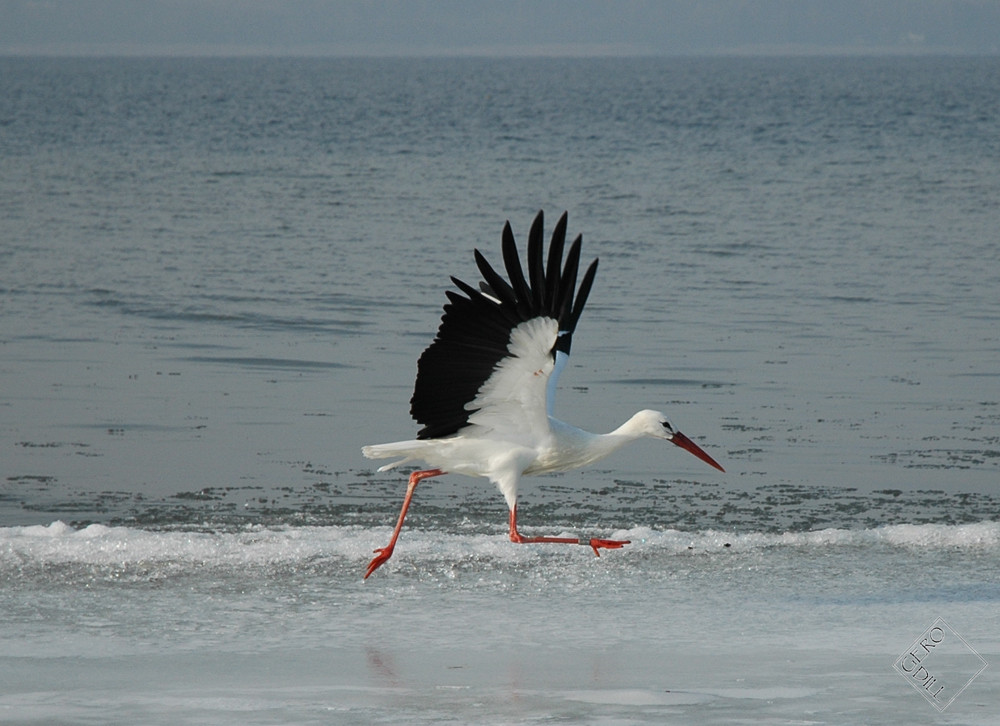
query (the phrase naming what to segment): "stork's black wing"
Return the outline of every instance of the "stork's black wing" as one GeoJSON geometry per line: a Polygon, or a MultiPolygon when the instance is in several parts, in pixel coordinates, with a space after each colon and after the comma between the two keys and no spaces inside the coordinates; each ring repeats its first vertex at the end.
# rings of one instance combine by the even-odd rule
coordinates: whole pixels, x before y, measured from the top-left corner
{"type": "Polygon", "coordinates": [[[419,358],[417,377],[411,403],[411,416],[424,427],[416,434],[419,439],[439,438],[458,432],[481,406],[484,395],[496,397],[495,387],[514,385],[510,382],[498,384],[494,374],[520,360],[534,355],[513,344],[512,334],[519,329],[522,344],[527,334],[546,362],[540,405],[545,415],[544,391],[558,352],[569,354],[574,330],[592,286],[597,267],[596,259],[589,265],[577,292],[576,283],[582,236],[576,237],[563,264],[567,216],[564,212],[553,230],[547,262],[543,263],[543,215],[540,210],[529,229],[526,278],[509,222],[503,227],[502,250],[508,281],[499,275],[476,249],[474,255],[483,279],[478,289],[452,277],[461,294],[450,290],[436,338],[419,358]]]}

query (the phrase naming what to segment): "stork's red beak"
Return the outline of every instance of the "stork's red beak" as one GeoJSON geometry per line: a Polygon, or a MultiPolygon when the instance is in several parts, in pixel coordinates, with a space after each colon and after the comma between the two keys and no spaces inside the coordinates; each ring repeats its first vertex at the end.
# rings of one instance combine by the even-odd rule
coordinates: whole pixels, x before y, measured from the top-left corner
{"type": "Polygon", "coordinates": [[[674,444],[686,450],[711,466],[723,472],[726,471],[716,461],[691,440],[679,431],[675,431],[670,439],[674,444]]]}

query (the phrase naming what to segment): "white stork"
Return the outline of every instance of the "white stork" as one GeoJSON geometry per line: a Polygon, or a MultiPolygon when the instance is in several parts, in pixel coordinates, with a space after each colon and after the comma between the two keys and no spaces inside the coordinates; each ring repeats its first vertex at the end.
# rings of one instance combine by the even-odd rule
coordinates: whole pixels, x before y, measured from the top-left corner
{"type": "Polygon", "coordinates": [[[543,264],[543,214],[539,211],[529,231],[526,280],[509,222],[503,228],[502,247],[509,283],[495,271],[477,249],[473,254],[484,280],[477,289],[454,277],[450,278],[463,295],[450,290],[436,338],[419,358],[410,415],[423,426],[416,439],[362,447],[367,458],[402,457],[380,468],[380,472],[402,464],[421,462],[428,468],[411,473],[400,515],[387,547],[377,549],[363,577],[367,578],[391,557],[417,484],[423,479],[448,473],[487,478],[499,487],[509,507],[509,539],[516,543],[560,543],[589,545],[598,556],[600,549],[618,549],[629,541],[556,537],[525,537],[517,531],[517,492],[521,476],[577,469],[603,458],[630,442],[647,436],[669,441],[723,472],[722,466],[668,422],[663,413],[643,409],[609,434],[592,434],[552,417],[557,380],[570,354],[572,336],[592,286],[598,261],[592,261],[576,291],[582,236],[576,237],[563,264],[567,214],[562,214],[552,234],[547,263],[543,264]]]}

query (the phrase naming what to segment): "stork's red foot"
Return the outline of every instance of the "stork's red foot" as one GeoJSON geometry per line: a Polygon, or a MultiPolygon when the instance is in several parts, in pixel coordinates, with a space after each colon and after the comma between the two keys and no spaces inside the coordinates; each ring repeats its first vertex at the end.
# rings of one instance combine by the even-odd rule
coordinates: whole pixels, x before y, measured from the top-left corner
{"type": "Polygon", "coordinates": [[[542,543],[551,543],[574,544],[580,543],[577,538],[569,538],[542,536],[536,537],[526,537],[515,531],[510,534],[510,541],[519,544],[542,543]]]}
{"type": "Polygon", "coordinates": [[[530,543],[556,543],[589,545],[593,550],[596,556],[600,556],[599,549],[619,549],[631,542],[629,541],[613,540],[596,538],[586,539],[555,537],[525,537],[518,532],[516,523],[517,509],[516,503],[510,510],[509,525],[509,537],[512,542],[521,544],[530,543]]]}
{"type": "Polygon", "coordinates": [[[388,546],[374,550],[376,556],[371,561],[368,566],[364,576],[366,580],[373,572],[390,559],[393,552],[393,546],[388,546]]]}
{"type": "MultiPolygon", "coordinates": [[[[594,538],[590,538],[589,543],[596,556],[600,556],[599,549],[619,549],[626,545],[632,543],[626,539],[625,541],[604,539],[594,538]]],[[[582,545],[584,542],[580,541],[582,545]]]]}

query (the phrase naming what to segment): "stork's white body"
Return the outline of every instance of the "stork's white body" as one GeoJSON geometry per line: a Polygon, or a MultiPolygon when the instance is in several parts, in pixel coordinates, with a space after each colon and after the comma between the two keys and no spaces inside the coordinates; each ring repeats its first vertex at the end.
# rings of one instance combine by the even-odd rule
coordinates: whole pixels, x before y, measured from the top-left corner
{"type": "Polygon", "coordinates": [[[545,430],[531,440],[524,436],[503,437],[498,432],[471,427],[460,435],[438,439],[401,441],[364,447],[363,452],[369,458],[405,457],[378,469],[384,471],[406,463],[420,462],[431,468],[453,473],[485,478],[495,483],[503,494],[510,509],[515,506],[520,476],[568,471],[583,468],[608,456],[629,443],[647,436],[664,439],[668,438],[662,424],[665,420],[664,414],[651,410],[639,412],[617,429],[607,434],[595,434],[548,416],[545,430]]]}

